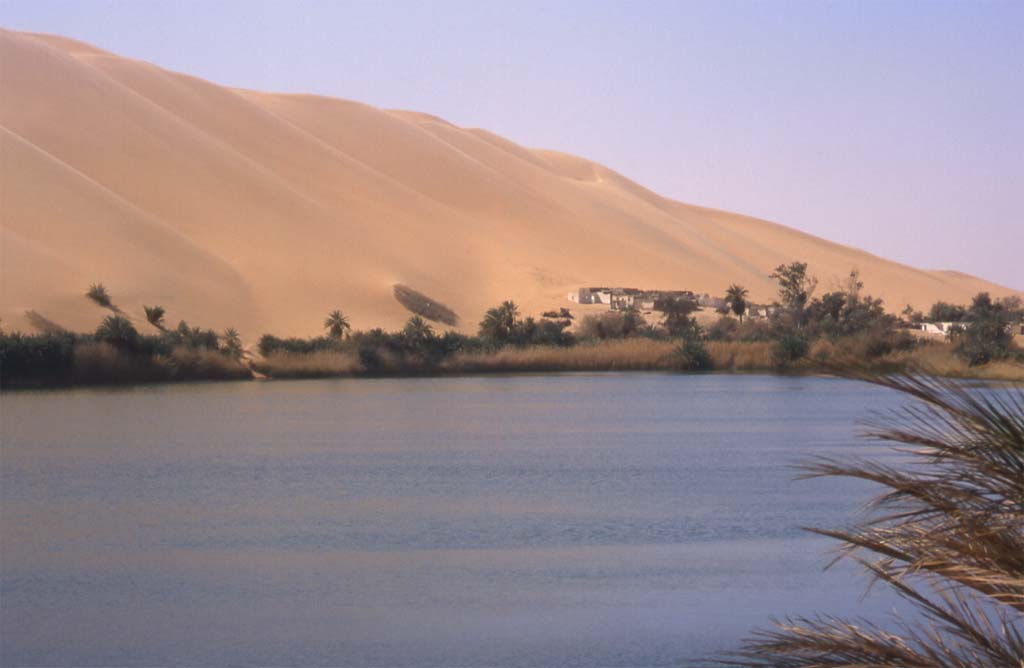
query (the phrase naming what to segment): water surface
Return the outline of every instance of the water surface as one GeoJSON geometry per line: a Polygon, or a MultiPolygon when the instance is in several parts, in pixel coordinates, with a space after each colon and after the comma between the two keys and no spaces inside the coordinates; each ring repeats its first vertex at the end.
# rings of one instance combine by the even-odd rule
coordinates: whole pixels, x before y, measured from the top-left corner
{"type": "Polygon", "coordinates": [[[839,480],[793,481],[792,464],[815,455],[880,455],[883,447],[855,439],[857,420],[894,399],[890,392],[850,381],[806,377],[599,374],[587,375],[236,383],[12,393],[0,395],[2,503],[0,518],[0,658],[4,666],[194,666],[217,665],[336,666],[665,666],[735,647],[740,637],[773,614],[826,612],[875,614],[894,605],[884,594],[859,600],[865,583],[850,567],[824,571],[830,545],[799,528],[847,523],[872,491],[865,484],[839,480]]]}

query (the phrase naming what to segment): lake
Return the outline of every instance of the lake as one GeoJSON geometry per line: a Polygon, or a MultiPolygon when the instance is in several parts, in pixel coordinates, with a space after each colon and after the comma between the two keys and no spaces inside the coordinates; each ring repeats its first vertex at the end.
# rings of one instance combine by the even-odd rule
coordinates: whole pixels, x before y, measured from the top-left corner
{"type": "Polygon", "coordinates": [[[832,544],[801,531],[804,526],[834,527],[853,520],[873,490],[864,483],[836,479],[794,481],[793,465],[816,455],[885,457],[885,445],[857,440],[857,421],[898,398],[887,390],[849,381],[810,377],[642,374],[571,375],[225,383],[0,394],[2,503],[0,522],[0,661],[5,666],[670,666],[735,647],[748,630],[776,614],[877,614],[895,605],[883,591],[861,600],[866,582],[852,566],[826,570],[832,544]]]}

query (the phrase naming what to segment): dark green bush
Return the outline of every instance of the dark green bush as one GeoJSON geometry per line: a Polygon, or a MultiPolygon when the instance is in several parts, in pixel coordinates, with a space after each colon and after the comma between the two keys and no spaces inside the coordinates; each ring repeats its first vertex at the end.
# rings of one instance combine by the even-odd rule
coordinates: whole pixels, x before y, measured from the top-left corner
{"type": "Polygon", "coordinates": [[[780,336],[773,346],[771,353],[773,361],[776,365],[783,367],[798,361],[807,354],[809,347],[809,343],[807,339],[796,333],[785,333],[780,336]]]}
{"type": "Polygon", "coordinates": [[[91,338],[67,332],[53,332],[31,335],[16,332],[8,334],[0,334],[0,386],[27,385],[48,385],[65,383],[71,379],[74,361],[74,351],[76,343],[91,338]]]}

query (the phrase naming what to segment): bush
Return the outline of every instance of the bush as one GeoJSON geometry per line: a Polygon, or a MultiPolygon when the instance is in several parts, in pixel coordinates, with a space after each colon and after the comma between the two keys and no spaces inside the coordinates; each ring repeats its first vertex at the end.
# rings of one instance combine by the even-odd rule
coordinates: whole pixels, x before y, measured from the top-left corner
{"type": "Polygon", "coordinates": [[[707,330],[707,338],[711,341],[729,341],[736,340],[737,333],[740,328],[739,322],[734,318],[723,316],[713,323],[707,330]]]}
{"type": "Polygon", "coordinates": [[[681,369],[689,371],[706,371],[712,369],[712,360],[704,344],[700,339],[694,338],[689,338],[682,341],[676,351],[676,359],[681,369]]]}
{"type": "Polygon", "coordinates": [[[336,339],[328,337],[315,337],[310,339],[292,338],[280,338],[266,333],[258,341],[257,348],[260,354],[265,357],[277,352],[300,353],[310,353],[328,351],[340,351],[344,349],[345,344],[336,339]]]}
{"type": "Polygon", "coordinates": [[[1006,359],[1014,349],[1014,339],[1011,329],[1011,318],[1013,303],[1007,304],[1000,301],[993,302],[987,291],[976,295],[969,311],[970,320],[962,331],[954,335],[951,331],[951,338],[955,338],[957,342],[956,352],[972,366],[986,364],[994,360],[1006,359]]]}
{"type": "Polygon", "coordinates": [[[972,366],[983,365],[995,360],[1001,360],[1009,356],[1014,347],[1013,336],[1005,322],[1000,318],[986,318],[977,320],[969,324],[958,338],[956,353],[972,366]]]}
{"type": "Polygon", "coordinates": [[[966,313],[966,308],[961,305],[957,305],[939,301],[934,304],[929,311],[928,320],[934,322],[959,322],[965,319],[966,313]]]}
{"type": "Polygon", "coordinates": [[[50,385],[68,382],[72,374],[75,344],[87,337],[66,332],[50,332],[34,335],[26,335],[17,332],[9,334],[0,334],[0,386],[5,387],[17,385],[50,385]]]}
{"type": "Polygon", "coordinates": [[[805,337],[795,333],[785,333],[776,341],[772,349],[772,359],[774,364],[781,367],[787,366],[801,359],[807,354],[809,347],[809,343],[805,337]]]}

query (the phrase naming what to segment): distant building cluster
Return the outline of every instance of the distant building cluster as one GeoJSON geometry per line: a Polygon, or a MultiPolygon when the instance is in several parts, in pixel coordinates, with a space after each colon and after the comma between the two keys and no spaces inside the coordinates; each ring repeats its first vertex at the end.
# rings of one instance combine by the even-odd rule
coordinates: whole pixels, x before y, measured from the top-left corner
{"type": "MultiPolygon", "coordinates": [[[[723,297],[714,297],[706,293],[700,295],[688,290],[648,290],[625,287],[582,287],[568,294],[567,299],[571,302],[583,305],[605,304],[610,310],[615,311],[634,309],[644,312],[661,311],[660,304],[673,300],[689,300],[704,308],[721,311],[728,307],[723,297]]],[[[747,304],[746,316],[753,318],[768,318],[774,313],[776,306],[747,304]]]]}
{"type": "MultiPolygon", "coordinates": [[[[969,319],[964,321],[946,322],[926,322],[914,323],[912,326],[929,335],[935,335],[948,336],[950,333],[958,330],[963,331],[972,323],[969,319]]],[[[1024,336],[1024,322],[1012,323],[1006,325],[1011,334],[1024,336]]]]}
{"type": "Polygon", "coordinates": [[[643,290],[634,288],[618,287],[582,287],[576,292],[569,292],[568,301],[580,304],[603,304],[608,305],[610,310],[624,310],[635,309],[643,311],[654,311],[657,302],[669,299],[684,299],[697,302],[699,297],[690,291],[672,290],[643,290]]]}
{"type": "Polygon", "coordinates": [[[948,335],[950,331],[956,328],[963,328],[966,324],[962,322],[923,322],[918,325],[920,330],[927,334],[940,335],[948,335]]]}

